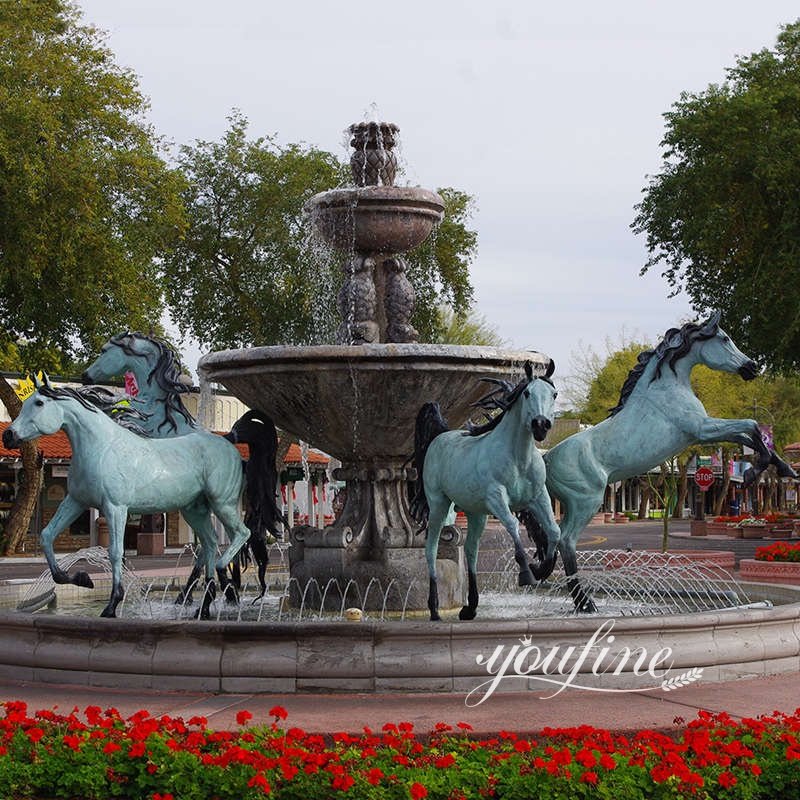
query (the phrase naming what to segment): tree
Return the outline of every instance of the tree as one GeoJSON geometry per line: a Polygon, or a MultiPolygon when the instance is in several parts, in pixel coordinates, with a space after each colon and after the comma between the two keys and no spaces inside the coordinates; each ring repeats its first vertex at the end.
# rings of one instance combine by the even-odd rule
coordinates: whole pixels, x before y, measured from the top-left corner
{"type": "MultiPolygon", "coordinates": [[[[341,254],[331,253],[311,241],[302,210],[305,202],[317,193],[346,183],[348,168],[330,153],[298,144],[281,145],[272,137],[247,138],[248,121],[236,111],[229,117],[229,127],[220,142],[201,142],[182,148],[178,164],[186,176],[184,200],[189,220],[188,234],[164,262],[168,299],[173,317],[182,334],[191,334],[202,344],[215,349],[280,343],[299,344],[332,340],[338,323],[335,302],[337,290],[343,279],[341,254]]],[[[442,189],[447,215],[434,237],[407,257],[408,273],[418,295],[414,324],[425,338],[432,338],[438,321],[437,306],[441,301],[457,308],[468,308],[472,295],[466,269],[475,252],[476,235],[464,227],[472,206],[469,196],[451,189],[442,189]]]]}
{"type": "MultiPolygon", "coordinates": [[[[165,251],[181,227],[180,176],[165,165],[159,141],[142,119],[147,107],[134,76],[116,66],[101,34],[94,27],[80,24],[78,9],[66,0],[21,0],[0,4],[0,348],[7,353],[13,344],[22,367],[33,369],[51,363],[56,353],[63,363],[87,355],[111,334],[125,327],[148,327],[160,319],[161,296],[157,257],[165,251]]],[[[23,450],[23,463],[29,479],[8,521],[2,550],[13,549],[26,531],[38,493],[36,444],[30,442],[23,450]]],[[[20,406],[8,382],[0,376],[0,398],[14,418],[20,406]]]]}
{"type": "Polygon", "coordinates": [[[460,314],[445,306],[439,306],[436,328],[431,339],[432,343],[487,346],[502,347],[505,343],[494,327],[488,322],[484,316],[474,311],[460,314]]]}
{"type": "Polygon", "coordinates": [[[800,368],[800,284],[797,279],[800,248],[800,63],[800,21],[783,27],[775,46],[738,59],[721,85],[713,84],[699,94],[683,93],[666,116],[662,171],[650,179],[631,228],[646,235],[650,256],[641,273],[658,266],[675,294],[684,289],[698,313],[720,308],[726,329],[747,353],[777,369],[788,370],[800,368]]]}

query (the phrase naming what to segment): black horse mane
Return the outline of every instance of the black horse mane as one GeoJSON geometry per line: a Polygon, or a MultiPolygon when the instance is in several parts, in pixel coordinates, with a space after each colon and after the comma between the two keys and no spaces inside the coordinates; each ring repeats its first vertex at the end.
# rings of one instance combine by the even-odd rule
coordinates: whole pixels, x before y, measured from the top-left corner
{"type": "Polygon", "coordinates": [[[180,372],[177,366],[174,352],[167,343],[157,338],[137,332],[127,332],[113,336],[108,343],[120,347],[126,355],[146,359],[147,355],[135,349],[134,342],[139,341],[150,342],[157,349],[157,361],[147,377],[148,384],[155,380],[160,389],[166,393],[165,406],[165,419],[159,426],[159,430],[164,424],[169,424],[173,430],[177,430],[177,424],[175,420],[175,413],[180,414],[188,424],[195,425],[195,420],[185,407],[179,395],[188,392],[188,388],[180,380],[180,372]]]}
{"type": "Polygon", "coordinates": [[[671,328],[666,331],[661,341],[654,349],[641,352],[637,358],[637,364],[629,373],[622,387],[618,404],[609,411],[609,417],[616,415],[623,408],[649,363],[656,358],[656,368],[650,382],[661,377],[665,362],[675,374],[675,364],[689,353],[695,342],[708,340],[716,336],[719,330],[720,313],[716,312],[707,321],[700,323],[689,322],[679,328],[671,328]],[[676,336],[678,341],[671,342],[676,336]]]}
{"type": "Polygon", "coordinates": [[[71,399],[75,400],[84,408],[92,412],[100,411],[110,417],[119,425],[141,436],[149,438],[149,433],[137,424],[137,420],[147,420],[147,415],[127,405],[120,404],[118,396],[104,387],[96,386],[82,387],[78,389],[66,386],[57,388],[46,384],[38,387],[38,393],[44,397],[56,400],[71,399]]]}
{"type": "Polygon", "coordinates": [[[532,367],[528,361],[525,366],[526,375],[514,386],[508,381],[492,378],[481,378],[483,382],[494,384],[498,387],[473,404],[473,407],[480,408],[487,412],[499,410],[499,413],[492,415],[486,413],[486,420],[479,425],[468,421],[463,435],[479,436],[496,428],[510,409],[530,384],[535,380],[540,379],[554,386],[548,375],[533,377],[532,372],[532,367]]]}

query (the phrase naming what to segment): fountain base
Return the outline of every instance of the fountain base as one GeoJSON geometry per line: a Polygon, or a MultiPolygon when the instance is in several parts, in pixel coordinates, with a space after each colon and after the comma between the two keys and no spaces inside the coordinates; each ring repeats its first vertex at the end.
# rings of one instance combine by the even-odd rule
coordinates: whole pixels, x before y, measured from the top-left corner
{"type": "MultiPolygon", "coordinates": [[[[417,611],[427,609],[428,597],[427,565],[423,541],[413,546],[395,546],[371,552],[367,549],[352,546],[352,529],[332,526],[323,530],[300,526],[292,530],[289,556],[291,581],[289,596],[290,605],[296,609],[308,605],[328,611],[342,611],[349,607],[357,607],[365,611],[417,611]]],[[[460,529],[451,526],[443,530],[436,565],[440,588],[440,605],[444,608],[462,607],[466,599],[465,580],[466,571],[460,529]]]]}

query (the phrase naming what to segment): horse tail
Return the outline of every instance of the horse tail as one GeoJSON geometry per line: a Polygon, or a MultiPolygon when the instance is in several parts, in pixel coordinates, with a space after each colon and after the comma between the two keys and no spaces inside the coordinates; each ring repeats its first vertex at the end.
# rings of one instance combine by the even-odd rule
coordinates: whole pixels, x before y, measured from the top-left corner
{"type": "Polygon", "coordinates": [[[245,465],[245,481],[248,503],[248,507],[244,521],[251,533],[259,538],[265,538],[267,532],[280,537],[279,522],[288,524],[277,505],[276,494],[278,479],[276,460],[278,441],[277,430],[270,416],[257,411],[249,411],[235,423],[227,438],[235,443],[241,442],[249,445],[249,458],[245,465]]]}
{"type": "Polygon", "coordinates": [[[427,526],[430,511],[424,487],[424,461],[431,442],[442,433],[448,431],[449,427],[441,412],[439,404],[434,402],[428,402],[421,407],[416,419],[415,432],[415,446],[413,458],[413,462],[417,475],[412,491],[410,510],[412,517],[418,521],[421,526],[420,531],[427,526]]]}

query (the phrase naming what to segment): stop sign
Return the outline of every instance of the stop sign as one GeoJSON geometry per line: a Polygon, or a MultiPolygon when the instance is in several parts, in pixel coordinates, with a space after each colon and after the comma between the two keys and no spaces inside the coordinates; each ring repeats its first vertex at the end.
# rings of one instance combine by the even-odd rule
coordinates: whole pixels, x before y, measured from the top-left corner
{"type": "Polygon", "coordinates": [[[714,474],[711,468],[707,467],[701,467],[696,470],[694,481],[703,492],[707,490],[714,484],[714,474]]]}

